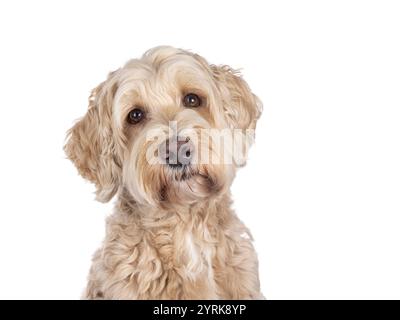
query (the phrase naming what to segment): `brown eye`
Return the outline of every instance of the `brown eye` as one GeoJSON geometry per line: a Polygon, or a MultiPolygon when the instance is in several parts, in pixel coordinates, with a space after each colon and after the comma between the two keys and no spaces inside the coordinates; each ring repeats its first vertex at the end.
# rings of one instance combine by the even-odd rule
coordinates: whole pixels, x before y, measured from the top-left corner
{"type": "Polygon", "coordinates": [[[195,108],[200,106],[202,102],[200,97],[197,95],[193,93],[188,93],[190,94],[185,95],[183,99],[183,103],[185,107],[195,108]]]}
{"type": "Polygon", "coordinates": [[[144,111],[139,108],[134,108],[136,109],[131,110],[128,115],[127,120],[128,122],[132,124],[136,124],[140,122],[140,121],[144,119],[145,115],[144,111]]]}

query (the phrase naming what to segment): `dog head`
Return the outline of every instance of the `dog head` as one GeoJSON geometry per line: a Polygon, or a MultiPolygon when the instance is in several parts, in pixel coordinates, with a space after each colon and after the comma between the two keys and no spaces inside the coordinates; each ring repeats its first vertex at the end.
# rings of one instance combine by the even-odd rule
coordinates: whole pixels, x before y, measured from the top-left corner
{"type": "Polygon", "coordinates": [[[109,200],[119,191],[125,190],[136,202],[144,205],[161,206],[188,204],[212,197],[227,191],[232,181],[237,167],[243,165],[262,106],[260,102],[237,72],[227,66],[209,65],[204,58],[186,51],[169,47],[157,47],[145,53],[142,58],[129,61],[125,66],[109,74],[107,79],[91,92],[87,114],[69,130],[65,150],[68,157],[73,161],[81,175],[96,185],[97,199],[104,202],[109,200]]]}

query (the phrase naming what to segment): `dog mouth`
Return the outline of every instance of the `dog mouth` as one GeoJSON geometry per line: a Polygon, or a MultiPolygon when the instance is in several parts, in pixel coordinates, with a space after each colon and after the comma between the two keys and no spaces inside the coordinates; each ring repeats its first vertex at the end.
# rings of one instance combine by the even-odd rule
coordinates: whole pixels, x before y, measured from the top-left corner
{"type": "Polygon", "coordinates": [[[199,174],[198,170],[196,170],[190,165],[182,164],[178,163],[180,164],[169,165],[169,167],[173,172],[173,180],[179,182],[186,181],[199,174]]]}
{"type": "Polygon", "coordinates": [[[200,168],[189,165],[177,165],[175,166],[169,166],[168,171],[169,179],[163,183],[158,191],[158,199],[163,205],[171,203],[182,203],[186,202],[190,203],[196,200],[201,199],[212,194],[216,194],[219,190],[217,181],[210,172],[208,172],[207,168],[200,168]]]}
{"type": "Polygon", "coordinates": [[[208,174],[209,173],[203,173],[189,165],[178,165],[175,167],[170,168],[173,172],[173,178],[174,182],[189,182],[189,180],[197,178],[207,182],[208,186],[211,187],[214,185],[214,182],[208,174]]]}

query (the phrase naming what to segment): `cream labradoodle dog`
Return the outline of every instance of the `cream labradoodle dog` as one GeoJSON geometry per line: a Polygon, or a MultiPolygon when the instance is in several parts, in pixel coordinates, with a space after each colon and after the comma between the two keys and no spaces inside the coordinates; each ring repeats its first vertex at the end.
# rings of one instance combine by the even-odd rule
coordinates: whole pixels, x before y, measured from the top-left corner
{"type": "Polygon", "coordinates": [[[227,66],[210,65],[200,56],[183,50],[170,47],[157,47],[144,54],[142,58],[129,61],[125,66],[109,74],[107,79],[92,91],[87,112],[69,131],[65,151],[82,176],[95,184],[98,201],[107,202],[116,195],[115,209],[107,221],[106,236],[101,248],[95,253],[84,298],[89,299],[258,299],[263,297],[260,291],[257,257],[252,244],[250,233],[231,208],[232,203],[229,189],[238,167],[244,165],[247,150],[253,139],[253,133],[262,108],[261,103],[238,73],[227,66]]]}

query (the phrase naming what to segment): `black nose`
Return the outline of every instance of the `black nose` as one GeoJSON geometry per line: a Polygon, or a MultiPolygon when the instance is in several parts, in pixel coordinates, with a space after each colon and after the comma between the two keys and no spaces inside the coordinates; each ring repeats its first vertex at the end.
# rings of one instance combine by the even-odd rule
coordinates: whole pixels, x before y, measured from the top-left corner
{"type": "Polygon", "coordinates": [[[164,142],[166,143],[161,144],[159,149],[159,153],[161,160],[162,160],[171,167],[176,168],[181,168],[185,166],[185,165],[189,165],[192,159],[193,155],[193,145],[188,138],[177,137],[176,139],[169,139],[164,142]]]}

